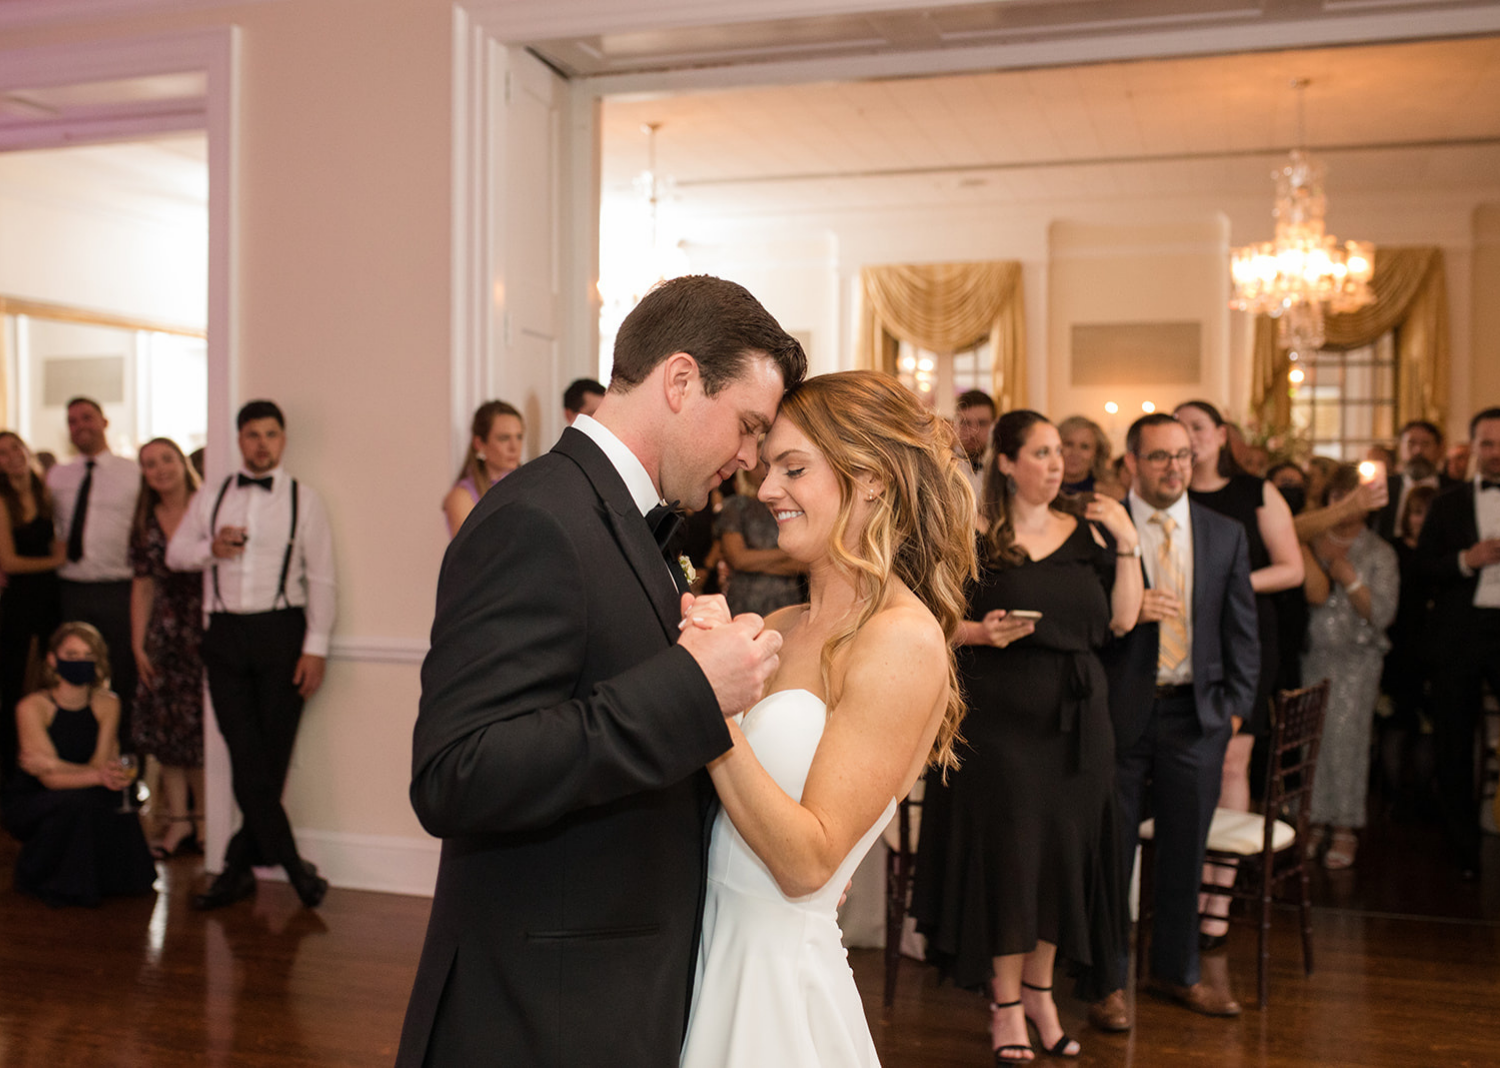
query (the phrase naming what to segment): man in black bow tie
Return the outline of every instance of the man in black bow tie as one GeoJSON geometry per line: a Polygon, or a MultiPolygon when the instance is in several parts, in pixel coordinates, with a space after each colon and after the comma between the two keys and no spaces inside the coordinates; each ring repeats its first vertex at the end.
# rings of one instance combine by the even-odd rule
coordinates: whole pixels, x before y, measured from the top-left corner
{"type": "Polygon", "coordinates": [[[412,804],[426,830],[444,839],[436,893],[397,1060],[401,1067],[508,1064],[558,1068],[588,1064],[676,1068],[684,1032],[703,905],[712,789],[703,766],[731,747],[724,718],[751,706],[776,663],[781,637],[748,614],[712,630],[680,629],[688,579],[657,543],[670,535],[669,501],[700,509],[724,477],[752,466],[784,392],[805,374],[804,351],[746,290],[730,282],[699,276],[661,283],[628,315],[617,336],[612,381],[594,416],[580,414],[552,449],[489,490],[451,543],[444,560],[414,739],[412,804]]]}
{"type": "Polygon", "coordinates": [[[208,622],[202,648],[216,720],[229,750],[234,792],[244,823],[226,848],[221,874],[194,901],[195,908],[210,909],[231,904],[255,892],[254,865],[281,865],[305,906],[319,905],[329,885],[299,854],[281,799],[304,700],[318,690],[323,678],[334,611],[333,543],[319,494],[287,475],[279,466],[285,443],[285,419],[275,403],[260,399],[243,406],[237,419],[243,467],[217,488],[199,491],[168,547],[167,562],[174,570],[203,571],[208,622]]]}
{"type": "Polygon", "coordinates": [[[1482,684],[1487,682],[1492,692],[1500,696],[1500,406],[1477,413],[1470,424],[1470,438],[1477,469],[1474,480],[1448,488],[1433,499],[1416,551],[1420,568],[1432,585],[1434,597],[1434,644],[1438,659],[1433,678],[1433,715],[1437,753],[1437,779],[1445,824],[1462,873],[1472,879],[1480,865],[1480,835],[1474,771],[1475,735],[1481,712],[1482,684]]]}

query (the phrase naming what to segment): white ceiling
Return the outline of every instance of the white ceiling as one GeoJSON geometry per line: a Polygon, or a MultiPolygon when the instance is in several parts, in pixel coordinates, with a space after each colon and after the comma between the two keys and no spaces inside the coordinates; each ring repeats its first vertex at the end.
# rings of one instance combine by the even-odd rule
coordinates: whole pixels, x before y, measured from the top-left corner
{"type": "Polygon", "coordinates": [[[1268,163],[1298,142],[1298,109],[1291,79],[1306,78],[1306,141],[1330,163],[1330,191],[1419,185],[1486,186],[1500,181],[1500,37],[1099,64],[1089,66],[698,92],[604,101],[603,183],[606,197],[631,196],[631,179],[648,165],[644,123],[658,123],[658,170],[676,180],[675,200],[691,214],[735,214],[783,206],[824,207],[968,197],[1005,201],[1040,197],[1112,197],[1170,193],[1269,192],[1268,163]]]}

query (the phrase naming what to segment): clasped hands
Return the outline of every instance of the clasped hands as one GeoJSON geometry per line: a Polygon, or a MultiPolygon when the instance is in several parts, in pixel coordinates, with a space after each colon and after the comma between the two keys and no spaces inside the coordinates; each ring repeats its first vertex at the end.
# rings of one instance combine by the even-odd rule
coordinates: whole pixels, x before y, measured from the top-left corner
{"type": "Polygon", "coordinates": [[[1464,563],[1472,570],[1476,571],[1484,567],[1500,563],[1500,538],[1491,538],[1478,541],[1463,553],[1464,563]]]}
{"type": "Polygon", "coordinates": [[[681,600],[681,636],[678,642],[696,661],[713,689],[725,717],[741,713],[759,700],[769,679],[777,670],[782,637],[778,631],[766,628],[764,618],[751,612],[732,617],[723,595],[696,596],[684,593],[681,600]]]}

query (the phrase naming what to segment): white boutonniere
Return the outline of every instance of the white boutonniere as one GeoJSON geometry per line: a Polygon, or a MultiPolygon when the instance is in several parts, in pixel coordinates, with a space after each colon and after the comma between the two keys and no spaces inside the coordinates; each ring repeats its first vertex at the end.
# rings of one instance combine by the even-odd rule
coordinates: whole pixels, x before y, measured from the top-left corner
{"type": "Polygon", "coordinates": [[[689,586],[691,586],[696,582],[697,574],[689,558],[685,555],[680,555],[677,562],[689,586]]]}

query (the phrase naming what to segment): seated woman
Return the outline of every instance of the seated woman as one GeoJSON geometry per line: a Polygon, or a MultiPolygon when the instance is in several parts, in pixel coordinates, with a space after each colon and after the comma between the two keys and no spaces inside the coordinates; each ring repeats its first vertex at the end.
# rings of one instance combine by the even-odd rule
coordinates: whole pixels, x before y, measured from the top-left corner
{"type": "Polygon", "coordinates": [[[99,632],[88,623],[64,623],[52,637],[46,659],[45,688],[24,698],[16,707],[20,741],[20,771],[8,780],[4,805],[4,828],[23,844],[15,868],[14,887],[54,905],[98,905],[104,896],[145,894],[151,890],[156,873],[137,814],[121,811],[121,793],[132,780],[118,761],[119,698],[108,688],[108,650],[99,632]]]}

